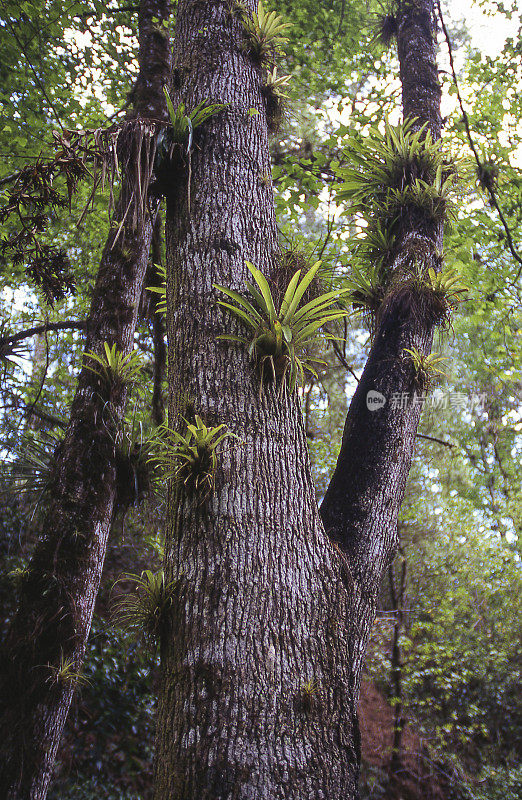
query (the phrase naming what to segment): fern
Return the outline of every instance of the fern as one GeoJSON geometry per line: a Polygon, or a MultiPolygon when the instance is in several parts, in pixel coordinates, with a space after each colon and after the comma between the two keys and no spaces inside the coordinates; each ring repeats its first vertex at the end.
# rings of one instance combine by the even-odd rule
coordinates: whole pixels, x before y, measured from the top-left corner
{"type": "Polygon", "coordinates": [[[392,127],[386,119],[384,137],[375,127],[367,137],[351,138],[346,153],[353,166],[338,169],[338,174],[342,181],[338,191],[338,199],[349,202],[351,211],[366,214],[385,208],[392,192],[398,196],[411,190],[419,195],[422,188],[431,187],[434,193],[442,193],[455,185],[459,165],[450,163],[443,150],[440,140],[434,140],[426,124],[414,131],[414,120],[408,120],[404,124],[392,127]]]}
{"type": "Polygon", "coordinates": [[[99,355],[93,352],[85,352],[84,356],[94,362],[98,366],[94,367],[89,364],[85,364],[86,368],[97,375],[111,388],[118,389],[124,386],[129,386],[135,383],[139,379],[143,365],[141,357],[135,349],[128,354],[124,354],[116,348],[116,343],[111,346],[104,342],[104,355],[99,355]]]}
{"type": "Polygon", "coordinates": [[[377,266],[366,268],[360,267],[354,269],[351,275],[346,281],[347,287],[347,296],[355,311],[368,312],[374,314],[379,308],[384,297],[386,284],[382,269],[377,266]]]}
{"type": "Polygon", "coordinates": [[[76,686],[85,685],[89,685],[90,681],[76,668],[76,663],[74,659],[65,657],[62,652],[58,666],[48,665],[51,674],[47,680],[48,683],[65,685],[71,683],[76,686]]]}
{"type": "Polygon", "coordinates": [[[156,265],[156,270],[161,279],[161,286],[150,286],[145,288],[149,291],[160,295],[156,302],[156,313],[166,314],[167,309],[166,298],[166,267],[160,265],[156,265]]]}
{"type": "Polygon", "coordinates": [[[415,348],[404,348],[403,352],[406,354],[406,359],[412,364],[415,375],[415,381],[418,387],[422,389],[426,389],[431,388],[439,376],[446,376],[446,374],[440,367],[445,361],[438,353],[424,354],[415,348]]]}
{"type": "Polygon", "coordinates": [[[267,69],[266,73],[265,86],[268,88],[281,98],[288,99],[288,95],[285,94],[283,90],[286,89],[292,77],[288,75],[278,75],[277,68],[275,65],[272,70],[267,69]]]}
{"type": "Polygon", "coordinates": [[[378,14],[376,22],[374,40],[380,45],[387,48],[396,37],[398,32],[397,7],[394,5],[390,5],[390,7],[386,13],[378,14]]]}
{"type": "Polygon", "coordinates": [[[450,219],[454,216],[457,185],[465,168],[465,161],[450,161],[443,149],[440,140],[434,140],[426,125],[415,131],[413,127],[414,121],[409,120],[395,128],[386,121],[384,135],[374,128],[368,136],[357,139],[352,138],[347,149],[347,156],[352,163],[349,167],[339,168],[338,175],[342,181],[338,190],[338,199],[347,202],[351,213],[362,214],[371,229],[386,237],[389,249],[397,235],[401,222],[412,214],[419,213],[427,220],[434,222],[450,219]]]}
{"type": "MultiPolygon", "coordinates": [[[[455,215],[457,186],[466,167],[464,161],[450,161],[439,140],[434,140],[426,124],[415,130],[415,120],[409,119],[403,125],[391,126],[386,119],[383,134],[373,127],[368,136],[351,139],[346,150],[351,166],[337,169],[341,181],[337,197],[347,204],[351,213],[361,215],[366,223],[365,235],[352,246],[352,259],[355,269],[349,285],[352,301],[356,310],[375,312],[384,297],[393,294],[396,300],[405,300],[408,292],[426,295],[426,269],[433,260],[432,248],[410,241],[402,247],[403,261],[400,275],[392,274],[401,231],[451,220],[455,215]],[[420,276],[412,276],[409,266],[420,260],[424,263],[420,276]]],[[[424,311],[426,319],[438,324],[447,319],[449,305],[439,292],[432,291],[431,302],[425,295],[409,305],[419,313],[424,311]]],[[[450,302],[457,296],[454,291],[450,302]]]]}
{"type": "Polygon", "coordinates": [[[396,240],[390,228],[384,227],[378,222],[375,222],[366,228],[364,237],[356,240],[353,249],[354,256],[356,261],[370,266],[375,266],[382,270],[386,269],[392,262],[395,251],[396,240]]]}
{"type": "Polygon", "coordinates": [[[431,290],[451,307],[455,308],[462,299],[462,295],[468,293],[469,287],[462,283],[462,279],[458,270],[454,269],[449,269],[436,273],[434,269],[430,267],[428,270],[428,278],[431,290]]]}
{"type": "Polygon", "coordinates": [[[442,172],[442,167],[438,167],[434,181],[430,183],[419,178],[403,189],[390,189],[385,200],[376,204],[379,212],[382,216],[391,225],[405,215],[416,210],[435,223],[454,218],[456,213],[456,205],[454,201],[457,176],[453,173],[444,178],[442,172]]]}
{"type": "Polygon", "coordinates": [[[14,491],[23,492],[26,499],[35,511],[49,490],[52,478],[53,454],[61,440],[52,435],[41,433],[38,440],[27,435],[22,438],[20,450],[15,461],[11,462],[4,462],[1,473],[7,484],[14,491]]]}
{"type": "Polygon", "coordinates": [[[172,594],[174,582],[167,583],[163,570],[154,573],[150,570],[146,570],[139,575],[125,572],[116,582],[131,581],[135,584],[133,591],[122,596],[115,605],[113,612],[114,621],[121,627],[126,629],[136,638],[144,637],[149,643],[156,641],[160,633],[165,617],[165,613],[172,603],[172,594]]]}

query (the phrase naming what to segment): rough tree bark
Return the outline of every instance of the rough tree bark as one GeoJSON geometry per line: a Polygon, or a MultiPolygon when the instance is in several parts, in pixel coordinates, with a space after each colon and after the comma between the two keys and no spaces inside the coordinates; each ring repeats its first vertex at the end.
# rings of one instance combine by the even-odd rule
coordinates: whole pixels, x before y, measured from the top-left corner
{"type": "Polygon", "coordinates": [[[160,693],[155,774],[155,800],[216,800],[220,798],[292,799],[350,797],[355,793],[359,749],[349,651],[352,633],[347,625],[351,588],[345,586],[342,561],[328,541],[320,522],[309,466],[305,432],[298,400],[268,386],[259,398],[259,379],[244,349],[219,342],[217,336],[236,326],[217,308],[213,282],[244,289],[247,258],[269,273],[278,248],[272,189],[264,178],[270,169],[264,102],[260,89],[262,73],[242,50],[241,26],[223,2],[182,0],[177,10],[174,73],[182,88],[179,95],[189,109],[205,99],[227,103],[227,109],[202,128],[191,158],[191,202],[188,208],[188,164],[167,195],[168,320],[170,401],[169,424],[196,412],[212,425],[224,423],[241,438],[228,446],[219,460],[214,493],[206,504],[174,496],[170,508],[166,549],[167,579],[175,582],[172,611],[162,637],[163,680],[160,693]]]}
{"type": "MultiPolygon", "coordinates": [[[[164,400],[162,388],[167,364],[167,350],[165,339],[166,332],[163,313],[159,313],[157,306],[159,301],[153,301],[151,305],[154,352],[153,386],[152,405],[152,418],[155,425],[160,427],[164,422],[164,400]]],[[[160,265],[162,261],[161,247],[162,237],[161,214],[158,213],[152,241],[152,259],[153,265],[160,265]]]]}
{"type": "MultiPolygon", "coordinates": [[[[205,505],[172,490],[166,548],[166,575],[173,583],[171,608],[161,637],[162,675],[157,730],[154,800],[327,800],[356,798],[359,755],[357,718],[358,678],[373,617],[378,586],[396,543],[396,523],[420,413],[419,409],[367,411],[365,394],[373,388],[390,397],[393,391],[411,391],[412,378],[401,357],[404,346],[428,350],[433,331],[392,303],[382,317],[365,371],[350,408],[340,459],[321,512],[329,533],[342,549],[332,547],[319,518],[311,478],[302,416],[296,397],[278,396],[272,386],[259,397],[259,380],[244,349],[219,342],[217,336],[236,327],[216,306],[215,282],[244,290],[246,258],[269,274],[277,249],[272,190],[263,178],[269,169],[267,131],[260,87],[261,73],[241,48],[241,28],[224,3],[214,0],[181,0],[178,9],[175,49],[175,72],[180,98],[191,108],[204,99],[229,103],[227,110],[204,127],[192,156],[191,205],[187,201],[188,164],[171,186],[168,201],[167,234],[170,425],[197,412],[211,425],[224,423],[241,438],[220,456],[214,493],[205,505]]],[[[440,132],[439,99],[430,0],[401,3],[399,38],[405,112],[428,120],[435,136],[440,132]]],[[[400,269],[411,241],[418,238],[433,257],[440,232],[423,225],[404,231],[396,268],[400,269]]]]}
{"type": "MultiPolygon", "coordinates": [[[[82,367],[67,429],[55,456],[52,485],[43,529],[45,534],[36,547],[20,591],[19,607],[1,649],[0,722],[0,796],[12,800],[43,800],[46,795],[56,753],[75,687],[75,676],[81,668],[96,596],[99,586],[117,490],[115,459],[117,431],[123,417],[126,395],[125,386],[110,391],[94,372],[82,367]]],[[[157,126],[167,121],[162,88],[169,78],[170,56],[166,24],[169,13],[167,0],[142,0],[139,12],[139,77],[133,95],[133,109],[120,138],[130,168],[123,176],[120,196],[97,276],[87,328],[85,350],[101,353],[105,341],[123,353],[132,351],[139,298],[146,269],[158,199],[150,198],[147,210],[136,206],[136,169],[132,170],[132,159],[146,158],[145,143],[140,154],[138,141],[153,140],[157,126]]]]}
{"type": "MultiPolygon", "coordinates": [[[[338,462],[321,507],[321,515],[327,534],[339,544],[347,559],[351,573],[364,601],[363,606],[353,611],[365,627],[373,622],[375,605],[382,575],[397,547],[397,520],[411,463],[416,433],[422,409],[421,403],[415,401],[415,383],[412,368],[402,355],[405,348],[415,348],[426,355],[431,349],[435,324],[420,313],[410,292],[405,293],[402,303],[399,282],[402,273],[407,281],[413,255],[421,252],[424,266],[438,268],[437,254],[442,248],[442,226],[420,217],[402,228],[393,270],[397,278],[391,296],[385,299],[370,353],[347,415],[338,462]],[[377,410],[368,407],[367,398],[370,391],[377,391],[385,397],[386,403],[377,410]],[[393,394],[410,398],[403,406],[392,403],[393,394]]],[[[416,118],[418,125],[427,124],[435,138],[440,138],[440,89],[436,62],[435,21],[432,0],[414,0],[400,3],[398,18],[398,46],[405,118],[416,118]]],[[[355,671],[360,671],[368,634],[367,629],[362,632],[355,671]]]]}

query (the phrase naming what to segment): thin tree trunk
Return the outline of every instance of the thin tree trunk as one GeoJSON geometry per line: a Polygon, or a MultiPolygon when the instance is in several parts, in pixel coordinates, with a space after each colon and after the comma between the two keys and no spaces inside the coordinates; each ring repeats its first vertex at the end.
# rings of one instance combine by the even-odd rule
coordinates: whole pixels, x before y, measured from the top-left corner
{"type": "Polygon", "coordinates": [[[219,335],[239,328],[216,305],[215,281],[245,291],[246,258],[268,274],[278,249],[272,187],[260,178],[270,171],[266,120],[260,86],[262,72],[241,49],[241,26],[221,1],[193,3],[184,0],[178,5],[174,71],[182,80],[181,98],[190,110],[203,99],[228,103],[227,109],[202,128],[192,155],[191,202],[188,206],[188,163],[168,196],[167,236],[170,426],[195,413],[212,425],[225,423],[241,440],[231,440],[218,459],[214,493],[205,504],[172,492],[166,547],[166,578],[174,583],[172,610],[162,635],[162,682],[158,706],[155,800],[210,800],[241,797],[258,800],[355,797],[359,754],[350,653],[353,632],[346,626],[352,587],[345,588],[342,560],[328,541],[320,523],[309,466],[305,432],[298,399],[267,385],[259,397],[259,377],[245,349],[217,340],[219,335]]]}
{"type": "MultiPolygon", "coordinates": [[[[164,407],[163,384],[165,376],[167,361],[167,347],[165,341],[165,330],[164,315],[158,312],[157,302],[152,298],[152,319],[154,354],[152,409],[152,418],[156,426],[162,425],[164,421],[164,407]]],[[[162,236],[161,216],[158,212],[152,243],[152,260],[154,265],[160,265],[162,260],[161,247],[162,236]]]]}
{"type": "MultiPolygon", "coordinates": [[[[126,395],[124,386],[111,393],[98,376],[84,366],[81,371],[67,431],[55,455],[54,475],[44,527],[45,535],[36,547],[21,589],[18,609],[1,650],[0,741],[0,796],[14,800],[43,800],[46,795],[60,738],[82,663],[100,581],[116,495],[115,451],[118,428],[123,417],[126,395]]],[[[120,197],[96,281],[88,324],[85,350],[102,353],[104,341],[115,346],[123,354],[132,351],[138,304],[149,253],[158,200],[151,199],[148,211],[135,202],[137,166],[132,158],[145,160],[145,148],[139,155],[138,144],[145,129],[152,139],[158,124],[165,120],[162,86],[168,79],[170,58],[168,36],[163,26],[169,17],[166,0],[142,0],[139,14],[140,72],[134,95],[134,111],[119,139],[129,159],[129,168],[123,177],[120,197]]]]}
{"type": "MultiPolygon", "coordinates": [[[[435,326],[416,311],[415,298],[410,296],[411,304],[393,302],[393,297],[401,296],[394,282],[393,295],[384,301],[384,308],[364,371],[352,400],[345,424],[341,449],[336,467],[321,507],[321,515],[327,532],[345,553],[355,582],[372,613],[366,615],[364,607],[354,611],[367,625],[372,623],[381,577],[397,546],[397,520],[412,459],[415,437],[421,413],[421,403],[412,401],[415,390],[413,371],[403,355],[404,348],[416,348],[422,353],[430,353],[435,326]],[[367,407],[367,395],[376,390],[387,400],[377,411],[367,407]],[[393,396],[407,396],[409,402],[394,404],[393,396]]],[[[440,91],[436,65],[433,6],[432,0],[416,0],[401,3],[398,16],[398,46],[405,118],[417,118],[417,125],[427,124],[435,138],[441,136],[440,91]]],[[[407,276],[413,253],[422,251],[424,264],[438,269],[437,254],[442,248],[442,225],[421,220],[401,230],[401,243],[392,269],[397,278],[403,273],[407,276]]],[[[362,635],[364,645],[359,651],[355,671],[360,671],[369,631],[365,630],[362,635]]]]}
{"type": "MultiPolygon", "coordinates": [[[[32,364],[30,388],[30,394],[34,394],[34,399],[31,403],[35,404],[39,398],[45,381],[48,367],[48,362],[49,344],[46,330],[37,332],[35,338],[32,359],[32,364]]],[[[31,410],[26,416],[24,427],[24,432],[41,429],[41,421],[36,415],[34,418],[31,410]]]]}
{"type": "MultiPolygon", "coordinates": [[[[310,473],[303,420],[296,396],[278,398],[272,386],[259,396],[259,379],[244,349],[218,340],[220,334],[239,331],[228,315],[217,308],[214,282],[244,291],[245,258],[269,273],[277,248],[272,191],[261,178],[269,169],[268,143],[260,86],[261,72],[241,49],[241,27],[221,1],[180,1],[177,20],[175,73],[183,86],[179,97],[191,108],[204,99],[230,104],[203,129],[191,158],[191,203],[188,207],[188,163],[172,185],[168,204],[167,233],[170,424],[182,428],[180,418],[200,414],[209,425],[225,424],[241,438],[219,456],[214,493],[204,505],[172,488],[166,547],[166,576],[172,583],[172,606],[161,635],[162,681],[159,702],[154,800],[326,800],[355,798],[360,753],[356,712],[358,678],[372,621],[379,582],[395,544],[396,519],[411,456],[420,409],[391,414],[388,405],[378,418],[366,409],[366,392],[375,388],[386,393],[411,389],[411,375],[402,367],[402,347],[414,345],[427,352],[433,332],[389,310],[382,318],[369,361],[350,410],[340,460],[322,511],[330,532],[346,553],[332,547],[319,520],[310,473]]],[[[399,48],[405,75],[405,109],[418,93],[422,102],[414,107],[422,122],[426,108],[435,135],[440,131],[439,100],[429,0],[401,6],[399,48]]],[[[404,246],[419,236],[432,254],[441,232],[409,230],[403,233],[404,246]]]]}

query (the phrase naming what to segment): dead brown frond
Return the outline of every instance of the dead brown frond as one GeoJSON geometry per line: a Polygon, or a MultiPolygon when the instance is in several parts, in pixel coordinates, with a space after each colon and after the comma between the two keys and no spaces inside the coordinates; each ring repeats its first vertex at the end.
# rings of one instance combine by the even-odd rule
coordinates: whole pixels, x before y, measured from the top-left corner
{"type": "Polygon", "coordinates": [[[149,190],[152,180],[156,153],[158,126],[155,121],[135,119],[125,123],[122,128],[116,144],[118,160],[121,170],[125,177],[125,195],[124,200],[126,207],[122,221],[113,241],[113,248],[116,243],[124,224],[129,224],[134,231],[148,215],[148,204],[149,190]]]}
{"type": "Polygon", "coordinates": [[[378,15],[375,34],[374,38],[376,42],[384,47],[388,47],[397,36],[398,28],[397,18],[395,13],[391,12],[378,15]]]}
{"type": "Polygon", "coordinates": [[[55,213],[61,209],[70,208],[80,182],[89,181],[92,189],[78,221],[79,225],[93,207],[97,192],[109,188],[109,216],[114,208],[114,188],[122,173],[125,177],[123,202],[125,210],[113,240],[114,247],[126,222],[135,229],[148,213],[147,200],[154,164],[158,121],[130,120],[119,126],[94,130],[53,132],[54,157],[48,159],[40,158],[34,163],[23,168],[18,172],[7,194],[7,198],[0,210],[0,224],[12,218],[16,220],[16,228],[0,244],[0,254],[11,251],[14,264],[25,264],[28,277],[43,293],[47,303],[52,304],[74,290],[74,281],[69,260],[64,251],[52,245],[40,244],[41,236],[55,213]]]}
{"type": "Polygon", "coordinates": [[[69,262],[65,252],[54,246],[40,244],[41,233],[47,228],[52,213],[68,206],[79,182],[88,172],[81,159],[67,151],[64,146],[60,146],[55,158],[46,161],[41,159],[21,169],[9,190],[4,204],[0,209],[0,223],[4,223],[11,217],[17,220],[18,226],[0,244],[0,253],[12,252],[13,264],[26,264],[26,272],[35,285],[41,289],[47,302],[51,304],[74,290],[74,282],[69,262]],[[60,191],[56,186],[56,180],[60,175],[64,178],[65,190],[60,191]]]}

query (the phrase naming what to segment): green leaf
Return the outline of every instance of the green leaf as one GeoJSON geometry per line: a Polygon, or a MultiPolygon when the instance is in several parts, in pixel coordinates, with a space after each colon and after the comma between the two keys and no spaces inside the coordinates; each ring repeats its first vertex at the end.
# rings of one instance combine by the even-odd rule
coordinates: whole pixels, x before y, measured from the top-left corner
{"type": "Polygon", "coordinates": [[[301,274],[301,270],[297,270],[292,277],[286,290],[281,304],[280,313],[280,317],[283,319],[295,294],[295,290],[299,280],[301,274]]]}
{"type": "Polygon", "coordinates": [[[287,323],[292,317],[300,301],[306,290],[317,273],[322,262],[318,261],[310,268],[301,281],[296,289],[291,302],[283,318],[283,323],[287,323]]]}
{"type": "Polygon", "coordinates": [[[251,262],[246,261],[247,266],[257,283],[266,304],[266,308],[269,316],[270,322],[273,322],[277,316],[272,296],[269,285],[265,277],[260,270],[255,267],[251,262]]]}
{"type": "Polygon", "coordinates": [[[223,301],[218,301],[218,304],[223,307],[228,309],[232,313],[243,321],[254,330],[257,330],[258,326],[255,320],[254,320],[246,313],[242,309],[232,305],[223,301]]]}

